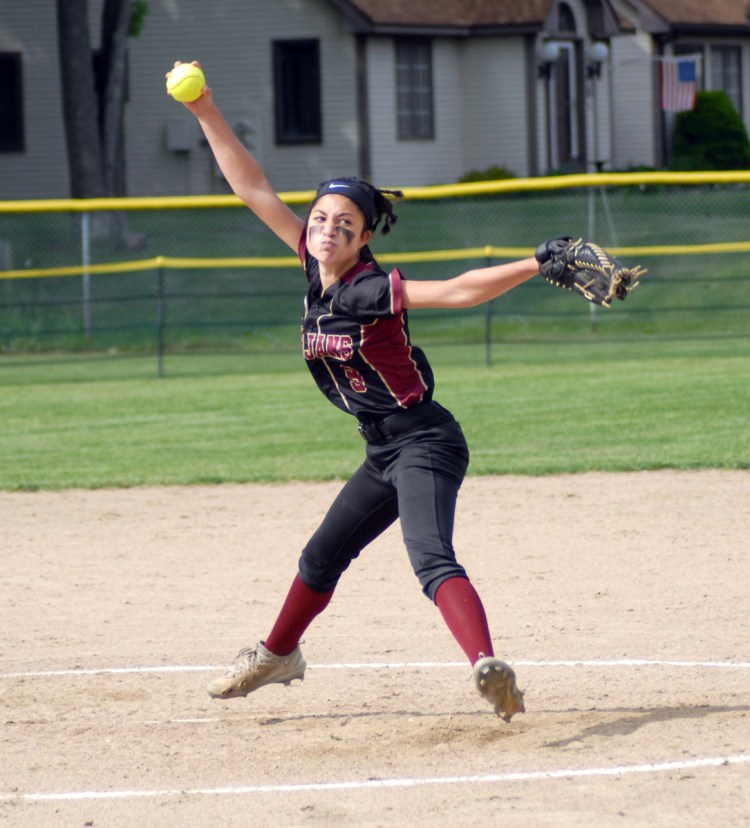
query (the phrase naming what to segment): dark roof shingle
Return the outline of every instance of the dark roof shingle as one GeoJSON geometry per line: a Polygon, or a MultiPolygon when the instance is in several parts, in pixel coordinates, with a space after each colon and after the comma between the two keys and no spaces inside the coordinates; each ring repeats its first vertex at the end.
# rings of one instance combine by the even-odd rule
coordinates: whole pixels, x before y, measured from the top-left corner
{"type": "MultiPolygon", "coordinates": [[[[553,0],[342,0],[376,26],[427,26],[467,28],[489,26],[541,26],[547,18],[553,0]]],[[[640,0],[641,4],[649,7],[670,25],[743,26],[748,25],[748,0],[640,0]]]]}
{"type": "Polygon", "coordinates": [[[473,27],[471,26],[498,25],[540,24],[545,20],[552,0],[483,0],[349,0],[350,4],[361,12],[374,24],[473,27]]]}
{"type": "Polygon", "coordinates": [[[668,22],[674,24],[697,24],[743,26],[748,24],[748,3],[744,0],[687,0],[645,0],[650,7],[668,22]]]}

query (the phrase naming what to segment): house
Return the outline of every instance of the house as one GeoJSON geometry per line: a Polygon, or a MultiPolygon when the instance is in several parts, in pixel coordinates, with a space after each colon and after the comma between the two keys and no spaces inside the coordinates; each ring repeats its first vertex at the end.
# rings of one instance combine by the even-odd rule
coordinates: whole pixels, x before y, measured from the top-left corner
{"type": "Polygon", "coordinates": [[[750,62],[750,25],[748,21],[749,4],[743,0],[616,0],[612,3],[622,25],[622,33],[611,40],[612,52],[609,65],[612,120],[609,161],[614,168],[623,168],[643,164],[662,168],[668,161],[674,114],[663,110],[662,71],[670,57],[691,57],[695,63],[696,84],[698,89],[725,91],[744,120],[746,127],[750,127],[750,85],[747,81],[750,62]]]}
{"type": "MultiPolygon", "coordinates": [[[[192,116],[165,95],[164,75],[174,60],[201,60],[216,98],[240,138],[259,158],[279,190],[309,189],[333,174],[360,174],[388,187],[454,182],[469,171],[499,165],[520,176],[572,171],[665,165],[674,115],[662,109],[660,73],[667,57],[688,55],[696,67],[695,82],[701,88],[726,90],[747,123],[750,116],[750,83],[746,83],[750,37],[746,0],[357,0],[151,0],[142,35],[130,41],[125,135],[127,192],[132,196],[225,193],[228,189],[192,116]]],[[[46,0],[0,0],[0,199],[65,197],[70,193],[61,106],[55,4],[46,0]]],[[[89,0],[94,49],[102,0],[89,0]]]]}

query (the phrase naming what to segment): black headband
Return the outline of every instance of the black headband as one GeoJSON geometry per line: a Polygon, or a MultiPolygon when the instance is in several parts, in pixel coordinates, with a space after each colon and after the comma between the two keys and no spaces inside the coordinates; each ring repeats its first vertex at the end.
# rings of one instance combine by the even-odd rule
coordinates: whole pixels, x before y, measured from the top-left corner
{"type": "Polygon", "coordinates": [[[347,197],[357,205],[365,216],[366,229],[370,230],[374,228],[377,222],[377,213],[372,192],[368,186],[358,181],[350,179],[333,179],[320,186],[313,201],[313,206],[322,196],[330,194],[338,194],[347,197]]]}

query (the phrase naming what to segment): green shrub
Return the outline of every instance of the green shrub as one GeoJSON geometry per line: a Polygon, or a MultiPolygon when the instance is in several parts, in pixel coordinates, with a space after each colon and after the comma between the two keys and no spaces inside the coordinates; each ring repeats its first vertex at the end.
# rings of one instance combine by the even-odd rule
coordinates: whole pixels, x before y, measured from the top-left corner
{"type": "Polygon", "coordinates": [[[729,170],[750,168],[750,142],[743,122],[725,92],[721,91],[699,92],[694,110],[681,113],[676,117],[671,168],[678,171],[729,170]]]}
{"type": "Polygon", "coordinates": [[[483,170],[476,170],[468,172],[458,180],[458,183],[469,183],[485,181],[493,181],[498,180],[513,179],[517,177],[514,173],[504,167],[495,165],[483,170]]]}

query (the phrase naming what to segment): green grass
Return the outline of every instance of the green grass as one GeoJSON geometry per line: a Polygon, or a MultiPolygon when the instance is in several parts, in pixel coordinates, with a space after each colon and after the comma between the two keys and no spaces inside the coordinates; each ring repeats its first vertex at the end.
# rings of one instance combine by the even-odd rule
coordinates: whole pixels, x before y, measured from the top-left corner
{"type": "MultiPolygon", "coordinates": [[[[156,379],[153,357],[74,359],[67,357],[0,357],[0,488],[9,490],[346,478],[362,460],[363,448],[351,418],[332,407],[316,389],[298,355],[191,354],[165,358],[166,378],[156,379]]],[[[575,342],[494,345],[492,366],[484,366],[481,346],[434,347],[429,352],[438,380],[436,398],[453,410],[462,423],[472,451],[471,474],[526,474],[649,469],[750,468],[750,346],[747,339],[706,339],[652,342],[647,339],[602,342],[593,337],[575,342]]]]}

